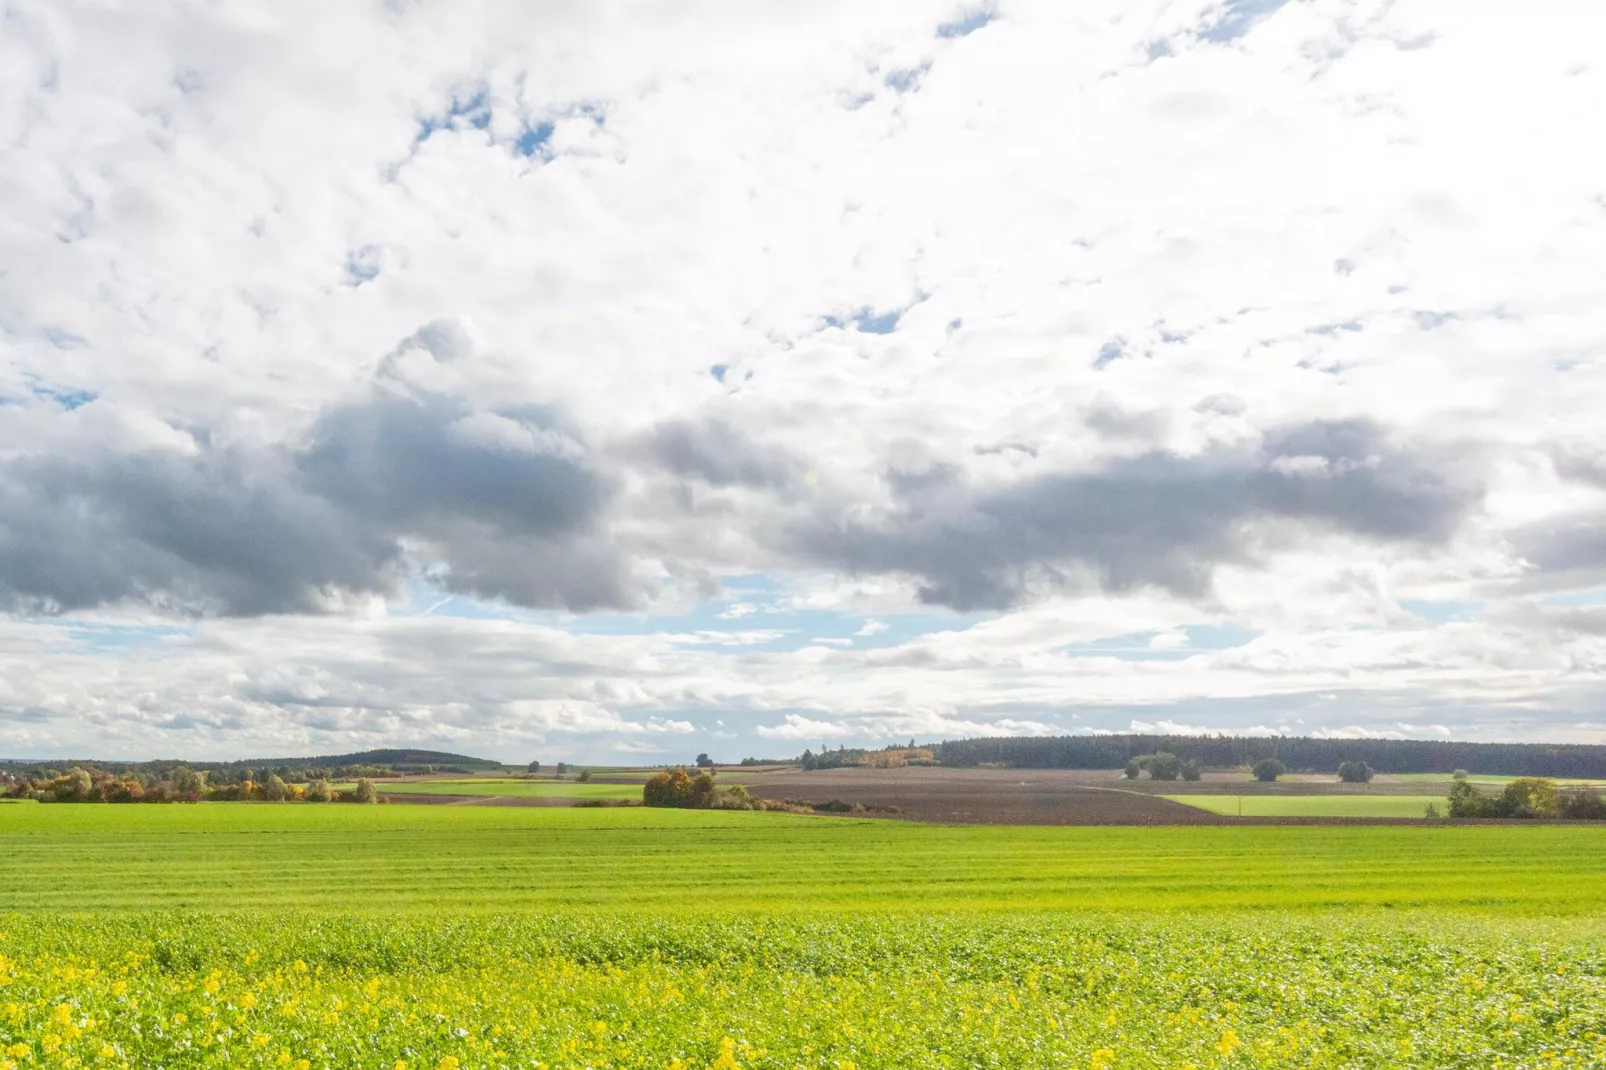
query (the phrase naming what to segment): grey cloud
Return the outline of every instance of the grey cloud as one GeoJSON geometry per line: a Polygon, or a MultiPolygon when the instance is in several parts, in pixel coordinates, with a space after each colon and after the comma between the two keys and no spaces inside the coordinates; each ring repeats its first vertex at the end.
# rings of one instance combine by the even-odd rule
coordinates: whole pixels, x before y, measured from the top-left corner
{"type": "Polygon", "coordinates": [[[1533,566],[1534,571],[1521,586],[1531,589],[1552,589],[1570,586],[1592,585],[1606,580],[1606,518],[1598,514],[1575,514],[1553,521],[1524,527],[1510,535],[1511,543],[1523,559],[1533,566]]]}
{"type": "Polygon", "coordinates": [[[36,458],[12,462],[0,476],[0,601],[15,610],[69,611],[128,599],[239,615],[316,609],[323,591],[376,591],[390,587],[397,549],[388,539],[366,532],[334,504],[295,488],[276,458],[204,450],[193,456],[150,453],[122,456],[94,452],[80,458],[36,458]]]}
{"type": "Polygon", "coordinates": [[[700,421],[680,420],[660,424],[640,444],[639,455],[680,477],[696,479],[714,486],[783,487],[791,484],[801,473],[803,466],[798,460],[778,449],[757,443],[726,422],[716,419],[700,421]]]}
{"type": "Polygon", "coordinates": [[[366,396],[324,414],[301,450],[248,453],[213,448],[202,434],[193,453],[155,452],[121,455],[90,448],[77,457],[56,453],[10,460],[0,468],[0,603],[14,610],[56,612],[126,601],[232,615],[318,611],[334,594],[390,591],[409,556],[449,588],[531,605],[583,609],[634,604],[640,599],[623,558],[597,531],[613,491],[582,441],[554,412],[534,407],[478,408],[430,384],[433,373],[473,353],[467,336],[449,324],[434,324],[410,338],[386,359],[366,396]]]}
{"type": "Polygon", "coordinates": [[[1189,596],[1205,594],[1215,565],[1252,560],[1257,525],[1267,522],[1294,523],[1382,540],[1437,542],[1449,538],[1476,497],[1475,490],[1448,479],[1411,454],[1390,445],[1376,425],[1358,421],[1304,425],[1267,436],[1259,451],[1219,451],[1192,458],[1157,452],[1115,463],[1093,474],[1047,474],[1000,488],[978,489],[956,480],[946,497],[922,496],[917,503],[901,502],[879,523],[818,518],[789,532],[791,550],[814,562],[858,572],[912,574],[920,579],[923,600],[963,610],[1004,608],[1020,602],[1037,586],[1066,587],[1077,573],[1089,571],[1109,590],[1156,586],[1189,596]]]}

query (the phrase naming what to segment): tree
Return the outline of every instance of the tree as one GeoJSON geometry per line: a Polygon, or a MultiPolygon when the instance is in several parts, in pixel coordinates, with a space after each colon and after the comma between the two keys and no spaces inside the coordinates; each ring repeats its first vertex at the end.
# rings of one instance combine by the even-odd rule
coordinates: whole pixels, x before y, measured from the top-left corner
{"type": "Polygon", "coordinates": [[[578,778],[578,781],[583,783],[592,781],[592,774],[591,770],[587,769],[581,772],[578,778]]]}
{"type": "Polygon", "coordinates": [[[1198,758],[1190,758],[1183,765],[1181,771],[1181,776],[1184,781],[1199,781],[1202,777],[1202,769],[1198,758]]]}
{"type": "Polygon", "coordinates": [[[1447,815],[1452,818],[1473,818],[1497,816],[1495,800],[1483,794],[1469,780],[1461,779],[1453,781],[1448,793],[1447,815]]]}
{"type": "Polygon", "coordinates": [[[310,782],[307,788],[305,797],[307,802],[331,802],[334,797],[327,779],[319,779],[310,782]]]}
{"type": "Polygon", "coordinates": [[[1180,774],[1183,762],[1174,754],[1162,751],[1149,756],[1148,767],[1151,779],[1155,780],[1170,781],[1176,780],[1180,774]]]}
{"type": "Polygon", "coordinates": [[[378,799],[376,787],[374,781],[368,778],[362,778],[357,781],[354,797],[354,801],[360,803],[376,803],[378,799]]]}
{"type": "Polygon", "coordinates": [[[1133,758],[1128,760],[1125,766],[1124,773],[1125,778],[1130,779],[1138,779],[1142,768],[1141,764],[1137,758],[1133,758]]]}
{"type": "Polygon", "coordinates": [[[1556,818],[1559,813],[1559,800],[1557,784],[1553,780],[1530,777],[1519,777],[1509,783],[1502,794],[1503,809],[1509,810],[1508,816],[1523,818],[1556,818]]]}
{"type": "Polygon", "coordinates": [[[566,774],[568,770],[568,766],[566,762],[561,761],[556,764],[556,775],[560,777],[566,774]]]}
{"type": "Polygon", "coordinates": [[[695,764],[700,768],[711,768],[716,764],[705,751],[698,754],[695,760],[695,764]]]}
{"type": "Polygon", "coordinates": [[[1452,779],[1456,781],[1466,781],[1469,777],[1467,770],[1458,768],[1452,773],[1452,779]]]}
{"type": "Polygon", "coordinates": [[[290,794],[289,790],[284,780],[279,775],[275,774],[270,776],[263,788],[263,798],[268,801],[275,802],[281,802],[286,800],[290,794]]]}
{"type": "Polygon", "coordinates": [[[1367,783],[1373,779],[1374,772],[1366,762],[1345,760],[1339,764],[1337,773],[1341,781],[1348,783],[1367,783]]]}
{"type": "MultiPolygon", "coordinates": [[[[65,797],[73,801],[86,801],[93,788],[92,778],[86,770],[75,766],[68,772],[65,797]]],[[[57,795],[59,800],[63,798],[63,792],[58,790],[57,795]]]]}
{"type": "Polygon", "coordinates": [[[530,762],[527,767],[527,771],[532,774],[540,772],[541,765],[540,761],[536,760],[530,762]]]}
{"type": "Polygon", "coordinates": [[[1257,781],[1264,782],[1274,782],[1286,772],[1286,768],[1282,762],[1275,758],[1264,758],[1254,764],[1252,768],[1252,774],[1257,781]]]}
{"type": "Polygon", "coordinates": [[[179,796],[187,801],[198,801],[207,791],[206,772],[192,770],[185,766],[180,765],[173,770],[170,778],[173,789],[179,796]]]}

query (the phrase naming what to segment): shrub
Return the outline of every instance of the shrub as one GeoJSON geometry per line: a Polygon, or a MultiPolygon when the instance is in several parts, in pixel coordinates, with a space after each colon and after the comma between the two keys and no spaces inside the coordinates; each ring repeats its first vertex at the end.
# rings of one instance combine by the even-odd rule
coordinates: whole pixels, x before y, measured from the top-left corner
{"type": "Polygon", "coordinates": [[[1558,803],[1558,812],[1560,817],[1582,820],[1606,820],[1606,797],[1593,788],[1579,786],[1560,791],[1558,803]]]}
{"type": "Polygon", "coordinates": [[[588,769],[581,772],[578,778],[578,781],[583,783],[592,781],[592,772],[588,769]]]}
{"type": "Polygon", "coordinates": [[[376,787],[374,781],[368,778],[361,778],[357,782],[352,801],[359,803],[376,803],[378,799],[376,787]]]}
{"type": "Polygon", "coordinates": [[[1130,779],[1137,779],[1140,774],[1142,766],[1137,758],[1131,758],[1126,764],[1124,771],[1125,778],[1130,779]]]}
{"type": "Polygon", "coordinates": [[[1580,787],[1567,790],[1560,794],[1558,806],[1559,817],[1577,820],[1606,820],[1606,798],[1591,788],[1580,787]]]}
{"type": "Polygon", "coordinates": [[[1199,781],[1202,777],[1202,769],[1198,758],[1191,758],[1182,765],[1181,774],[1182,779],[1186,781],[1199,781]]]}
{"type": "Polygon", "coordinates": [[[1286,768],[1282,762],[1275,758],[1264,758],[1254,764],[1252,768],[1252,774],[1257,781],[1264,782],[1274,782],[1286,772],[1286,768]]]}
{"type": "Polygon", "coordinates": [[[1436,803],[1431,802],[1425,805],[1424,814],[1425,819],[1435,820],[1441,817],[1440,809],[1436,803]]]}
{"type": "Polygon", "coordinates": [[[1469,774],[1467,770],[1463,769],[1456,769],[1452,775],[1452,779],[1456,781],[1464,781],[1469,778],[1469,774]]]}
{"type": "Polygon", "coordinates": [[[538,760],[528,763],[527,772],[532,773],[539,773],[541,767],[541,763],[538,760]]]}
{"type": "Polygon", "coordinates": [[[263,797],[266,801],[275,802],[283,802],[290,796],[290,792],[284,780],[279,775],[272,775],[263,787],[263,797]]]}
{"type": "Polygon", "coordinates": [[[1367,783],[1373,779],[1374,772],[1365,761],[1344,761],[1339,764],[1337,772],[1339,779],[1347,783],[1367,783]]]}
{"type": "Polygon", "coordinates": [[[333,793],[327,779],[317,779],[308,784],[305,794],[306,802],[329,802],[333,800],[333,793]]]}

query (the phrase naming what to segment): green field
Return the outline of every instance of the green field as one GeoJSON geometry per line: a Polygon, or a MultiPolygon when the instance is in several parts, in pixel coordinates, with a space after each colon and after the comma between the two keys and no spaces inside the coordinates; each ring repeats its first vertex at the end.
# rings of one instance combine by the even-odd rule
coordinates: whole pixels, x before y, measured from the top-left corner
{"type": "MultiPolygon", "coordinates": [[[[1454,774],[1442,773],[1419,773],[1417,774],[1390,774],[1387,780],[1405,783],[1419,783],[1448,786],[1454,781],[1454,774]]],[[[1471,783],[1502,786],[1511,782],[1516,777],[1502,775],[1471,774],[1466,777],[1471,783]]],[[[1606,787],[1606,780],[1551,778],[1559,785],[1606,787]]]]}
{"type": "Polygon", "coordinates": [[[1220,814],[1260,817],[1385,817],[1422,818],[1429,803],[1444,809],[1447,800],[1441,795],[1371,795],[1361,794],[1293,795],[1262,794],[1248,795],[1214,794],[1179,794],[1163,796],[1168,799],[1220,814]]]}
{"type": "Polygon", "coordinates": [[[0,1070],[56,1066],[513,1067],[870,1068],[1586,1066],[1606,1057],[1606,829],[1588,826],[1076,828],[959,827],[776,814],[615,809],[291,805],[107,806],[51,804],[0,810],[0,850],[11,865],[0,887],[0,1070]]]}
{"type": "MultiPolygon", "coordinates": [[[[582,783],[575,780],[530,780],[491,778],[467,778],[469,779],[375,782],[380,794],[415,794],[438,795],[491,796],[522,798],[624,799],[641,800],[642,785],[594,782],[582,783]]],[[[338,790],[352,790],[356,784],[333,785],[338,790]]]]}

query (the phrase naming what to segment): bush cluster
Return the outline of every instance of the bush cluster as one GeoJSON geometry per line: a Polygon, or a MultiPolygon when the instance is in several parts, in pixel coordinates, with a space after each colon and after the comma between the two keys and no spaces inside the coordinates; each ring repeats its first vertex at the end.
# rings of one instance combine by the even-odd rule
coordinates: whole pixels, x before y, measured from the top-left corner
{"type": "Polygon", "coordinates": [[[741,784],[722,790],[716,787],[713,775],[706,771],[692,775],[682,766],[668,771],[657,773],[647,781],[643,788],[643,805],[651,807],[669,807],[729,810],[787,810],[791,808],[787,803],[755,797],[741,784]]]}
{"type": "Polygon", "coordinates": [[[1179,778],[1189,781],[1199,781],[1202,776],[1202,768],[1198,759],[1190,759],[1185,762],[1173,753],[1162,751],[1153,754],[1139,755],[1128,760],[1123,773],[1129,779],[1137,779],[1143,771],[1147,771],[1152,780],[1173,781],[1179,778]]]}
{"type": "Polygon", "coordinates": [[[1339,764],[1337,774],[1340,780],[1347,783],[1368,783],[1374,778],[1374,770],[1364,761],[1354,761],[1346,760],[1339,764]]]}
{"type": "Polygon", "coordinates": [[[1500,794],[1484,794],[1468,779],[1456,779],[1449,790],[1447,813],[1450,818],[1476,818],[1606,820],[1606,799],[1596,790],[1586,787],[1578,787],[1561,790],[1553,779],[1520,777],[1510,782],[1500,794]]]}

